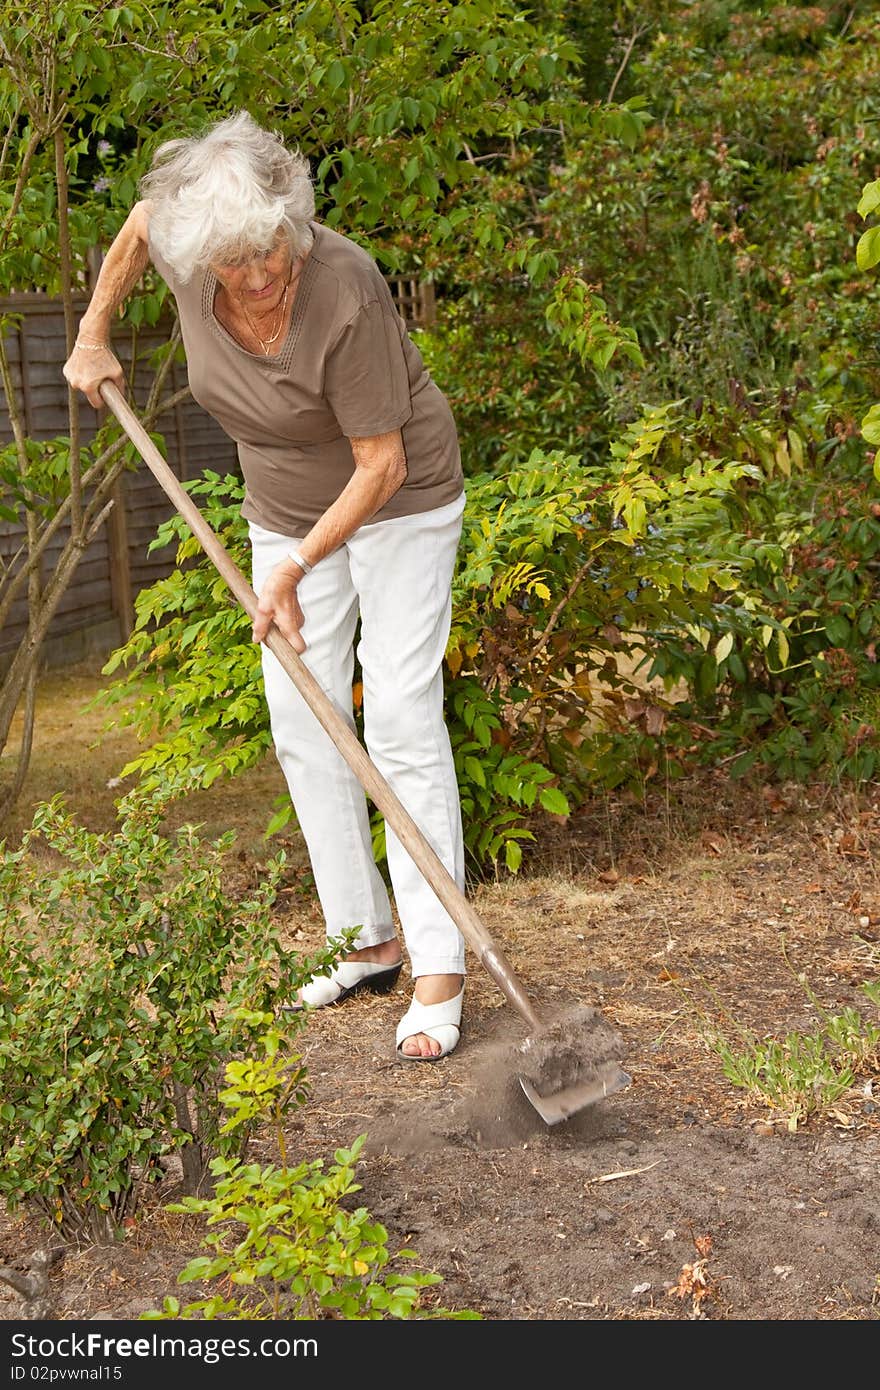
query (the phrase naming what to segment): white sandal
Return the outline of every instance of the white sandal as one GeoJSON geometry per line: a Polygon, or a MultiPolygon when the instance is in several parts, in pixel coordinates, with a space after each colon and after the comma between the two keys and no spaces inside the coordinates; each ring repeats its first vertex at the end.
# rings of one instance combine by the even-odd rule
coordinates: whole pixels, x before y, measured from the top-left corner
{"type": "Polygon", "coordinates": [[[340,1002],[359,990],[368,989],[377,993],[386,993],[392,989],[402,969],[402,960],[391,966],[383,962],[357,961],[340,961],[332,968],[328,976],[316,976],[300,990],[300,1002],[287,1006],[294,1011],[304,1006],[319,1008],[340,1002]]]}
{"type": "Polygon", "coordinates": [[[453,1051],[459,1042],[464,989],[463,985],[461,991],[451,999],[427,1006],[414,998],[408,1011],[397,1026],[396,1038],[397,1055],[406,1061],[438,1061],[453,1051]],[[402,1051],[402,1044],[406,1039],[420,1033],[425,1034],[440,1045],[440,1052],[434,1056],[413,1055],[402,1051]]]}

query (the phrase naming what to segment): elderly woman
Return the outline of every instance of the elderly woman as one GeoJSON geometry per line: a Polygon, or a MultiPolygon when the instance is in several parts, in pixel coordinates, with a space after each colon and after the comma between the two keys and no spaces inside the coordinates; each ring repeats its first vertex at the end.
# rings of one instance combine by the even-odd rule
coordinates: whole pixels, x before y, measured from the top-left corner
{"type": "MultiPolygon", "coordinates": [[[[354,242],[316,222],[307,162],[242,111],[195,138],[174,140],[159,149],[136,204],[108,252],[64,374],[97,408],[104,379],[124,385],[123,371],[108,346],[112,318],[151,260],[177,300],[192,395],[238,444],[259,606],[252,635],[262,642],[273,620],[350,719],[355,642],[362,672],[365,740],[372,759],[462,887],[463,854],[459,797],[443,711],[442,662],[451,621],[451,579],[463,512],[463,482],[455,425],[446,400],[427,372],[372,258],[354,242]]],[[[272,654],[263,646],[262,663],[273,741],[308,849],[329,938],[359,927],[355,948],[330,974],[307,983],[302,998],[312,1008],[335,1003],[362,989],[389,990],[403,965],[389,898],[373,857],[366,800],[361,787],[272,654]]],[[[394,898],[415,982],[413,1002],[396,1030],[399,1056],[432,1061],[451,1052],[459,1040],[465,966],[462,936],[389,828],[386,847],[394,898]]]]}

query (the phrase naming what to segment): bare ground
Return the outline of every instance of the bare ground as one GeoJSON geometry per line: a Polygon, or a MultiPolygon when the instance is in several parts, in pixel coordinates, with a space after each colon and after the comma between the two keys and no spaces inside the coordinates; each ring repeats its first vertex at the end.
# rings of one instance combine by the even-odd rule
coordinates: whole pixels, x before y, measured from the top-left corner
{"type": "MultiPolygon", "coordinates": [[[[388,1228],[391,1247],[407,1244],[444,1279],[435,1297],[446,1307],[475,1309],[490,1320],[877,1319],[880,1268],[880,1121],[876,1058],[832,1109],[789,1132],[782,1116],[729,1083],[707,1038],[714,1028],[738,1044],[737,1026],[777,1037],[818,1024],[806,985],[831,1015],[850,1004],[878,1022],[859,986],[880,976],[880,895],[876,859],[880,795],[849,796],[836,789],[749,788],[709,775],[633,798],[605,797],[568,822],[541,826],[541,848],[517,879],[483,884],[473,891],[477,910],[519,971],[539,1012],[551,1018],[574,1004],[593,1006],[621,1038],[630,1086],[551,1129],[532,1111],[517,1083],[516,1049],[529,1030],[476,961],[471,959],[462,1042],[454,1055],[437,1065],[400,1062],[393,1052],[394,1027],[410,996],[408,977],[389,996],[361,996],[312,1016],[303,1044],[313,1091],[308,1105],[290,1118],[289,1155],[324,1159],[366,1133],[359,1199],[388,1228]]],[[[53,1276],[54,1319],[129,1319],[160,1305],[186,1262],[201,1250],[199,1222],[165,1210],[175,1191],[170,1177],[118,1246],[69,1250],[53,1276]]],[[[110,822],[119,788],[107,787],[132,747],[129,734],[100,735],[101,718],[80,712],[100,677],[86,669],[45,678],[42,687],[37,756],[16,823],[3,829],[13,844],[36,802],[60,790],[93,829],[110,822]]],[[[191,800],[180,813],[201,820],[207,833],[238,828],[242,882],[273,852],[260,833],[281,780],[273,763],[191,800]]],[[[278,913],[306,950],[319,942],[322,928],[316,903],[302,889],[303,848],[292,836],[289,888],[278,896],[278,913]]],[[[34,1220],[0,1221],[0,1263],[24,1263],[46,1234],[34,1220]]],[[[0,1319],[22,1315],[15,1293],[0,1285],[0,1319]]],[[[257,1154],[272,1157],[268,1138],[257,1154]]]]}

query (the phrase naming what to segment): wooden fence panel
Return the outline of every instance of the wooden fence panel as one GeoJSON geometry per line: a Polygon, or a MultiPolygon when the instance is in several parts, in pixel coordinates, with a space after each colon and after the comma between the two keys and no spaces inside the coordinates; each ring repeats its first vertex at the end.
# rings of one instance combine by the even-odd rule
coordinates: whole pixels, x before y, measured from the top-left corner
{"type": "MultiPolygon", "coordinates": [[[[47,659],[63,661],[79,649],[68,640],[73,634],[100,629],[104,649],[124,639],[129,626],[131,597],[171,571],[174,561],[174,546],[147,552],[158,527],[174,510],[147,467],[142,464],[124,474],[117,495],[123,511],[104,527],[87,550],[52,622],[47,645],[47,659]]],[[[43,294],[20,294],[0,300],[0,314],[21,316],[7,331],[6,340],[12,376],[21,402],[23,428],[28,436],[41,441],[68,434],[67,391],[61,369],[66,356],[63,311],[59,302],[43,294]]],[[[207,465],[238,475],[236,449],[221,428],[191,399],[159,419],[153,427],[164,435],[166,456],[175,474],[185,480],[195,476],[207,465]]],[[[136,408],[143,409],[152,383],[149,353],[168,337],[169,321],[138,334],[136,376],[130,385],[136,408]]],[[[27,626],[27,596],[20,596],[0,634],[0,662],[14,650],[27,626]]],[[[7,566],[25,538],[22,526],[0,521],[0,562],[7,566]]],[[[63,526],[44,555],[43,574],[50,574],[70,530],[63,526]]],[[[82,441],[93,439],[98,414],[83,402],[80,411],[82,441]]],[[[127,332],[114,337],[114,348],[130,375],[131,338],[127,332]]],[[[186,366],[175,362],[164,389],[169,395],[186,384],[186,366]]],[[[7,445],[14,435],[5,402],[0,402],[0,442],[7,445]]],[[[85,297],[76,309],[78,318],[88,302],[85,297]]]]}

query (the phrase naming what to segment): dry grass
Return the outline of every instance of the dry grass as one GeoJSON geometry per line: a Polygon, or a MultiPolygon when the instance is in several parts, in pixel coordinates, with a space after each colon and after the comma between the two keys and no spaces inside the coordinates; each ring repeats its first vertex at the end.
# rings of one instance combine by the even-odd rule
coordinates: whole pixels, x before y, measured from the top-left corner
{"type": "MultiPolygon", "coordinates": [[[[86,663],[43,675],[38,692],[34,746],[27,782],[18,804],[0,831],[10,844],[15,844],[31,821],[35,806],[61,792],[71,812],[90,830],[101,831],[114,825],[116,801],[133,785],[134,779],[119,783],[119,772],[140,748],[132,728],[106,728],[114,713],[105,707],[89,708],[90,702],[109,684],[96,663],[86,663]]],[[[267,756],[259,766],[231,781],[221,781],[209,789],[181,799],[169,812],[169,828],[188,820],[202,825],[205,838],[213,838],[235,826],[240,848],[248,857],[263,858],[272,853],[277,843],[264,841],[264,832],[277,797],[285,791],[282,775],[273,756],[267,756]]],[[[20,719],[15,720],[6,752],[0,760],[0,785],[10,779],[20,740],[20,719]]]]}

